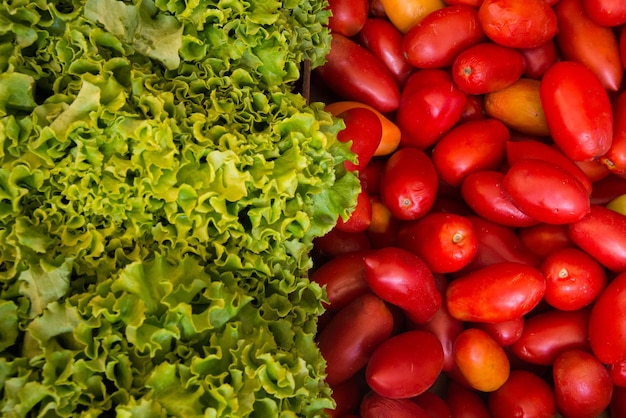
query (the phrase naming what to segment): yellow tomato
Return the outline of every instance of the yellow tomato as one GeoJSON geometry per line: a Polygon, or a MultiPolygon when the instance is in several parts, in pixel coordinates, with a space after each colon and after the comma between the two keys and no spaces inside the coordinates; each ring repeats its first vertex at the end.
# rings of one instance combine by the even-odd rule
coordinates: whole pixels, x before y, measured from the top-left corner
{"type": "Polygon", "coordinates": [[[619,213],[626,215],[626,194],[617,197],[610,201],[606,206],[607,208],[619,213]]]}
{"type": "Polygon", "coordinates": [[[386,14],[390,21],[401,31],[405,33],[412,27],[433,11],[443,8],[445,4],[443,0],[380,0],[386,14]]]}

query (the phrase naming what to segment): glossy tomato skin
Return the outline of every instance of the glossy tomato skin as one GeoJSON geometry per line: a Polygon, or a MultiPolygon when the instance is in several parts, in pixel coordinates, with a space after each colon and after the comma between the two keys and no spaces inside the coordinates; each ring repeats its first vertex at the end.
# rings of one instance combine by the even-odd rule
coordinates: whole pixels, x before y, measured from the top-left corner
{"type": "Polygon", "coordinates": [[[497,390],[489,394],[488,399],[488,406],[493,418],[511,418],[522,417],[545,418],[553,418],[556,414],[556,404],[553,391],[549,384],[544,379],[529,371],[523,370],[512,370],[508,380],[497,390]]]}
{"type": "Polygon", "coordinates": [[[403,50],[410,63],[417,68],[441,68],[450,66],[458,53],[466,48],[483,40],[485,35],[480,25],[476,8],[461,5],[444,7],[428,15],[405,34],[403,41],[403,50]]]}
{"type": "Polygon", "coordinates": [[[558,165],[542,160],[529,158],[520,160],[511,165],[502,180],[503,189],[517,207],[523,212],[540,222],[556,224],[566,224],[580,220],[590,212],[589,193],[575,177],[561,169],[558,165]]]}
{"type": "Polygon", "coordinates": [[[592,350],[595,356],[601,361],[606,364],[610,364],[626,360],[626,274],[622,273],[616,277],[610,282],[592,307],[589,326],[589,338],[592,350]]]}
{"type": "Polygon", "coordinates": [[[468,328],[459,334],[455,340],[453,349],[455,361],[459,371],[471,387],[482,392],[491,392],[496,390],[504,384],[508,378],[510,373],[510,364],[507,355],[502,347],[486,332],[478,328],[468,328]]]}
{"type": "Polygon", "coordinates": [[[506,347],[512,344],[520,338],[522,334],[524,326],[524,318],[520,317],[507,321],[496,322],[490,323],[486,322],[472,323],[472,325],[470,326],[483,330],[501,346],[506,347]]]}
{"type": "Polygon", "coordinates": [[[417,219],[425,215],[432,207],[436,198],[439,185],[438,177],[434,166],[431,160],[422,150],[415,148],[403,148],[398,150],[389,157],[382,173],[380,195],[383,202],[397,219],[404,220],[410,220],[417,219]]]}
{"type": "Polygon", "coordinates": [[[383,417],[404,418],[431,418],[427,412],[410,399],[391,399],[380,395],[373,391],[365,395],[361,403],[359,411],[360,418],[379,418],[383,417]]]}
{"type": "Polygon", "coordinates": [[[351,233],[362,232],[367,230],[371,222],[372,216],[372,209],[369,194],[365,188],[361,188],[361,190],[357,197],[356,206],[345,221],[340,216],[334,228],[351,233]]]}
{"type": "Polygon", "coordinates": [[[436,336],[430,332],[419,330],[409,330],[393,336],[378,346],[372,355],[366,368],[365,375],[368,386],[381,396],[394,399],[406,399],[420,395],[434,384],[442,370],[444,356],[441,344],[436,336]]]}
{"type": "Polygon", "coordinates": [[[559,58],[558,53],[554,39],[551,39],[546,42],[538,46],[531,48],[525,48],[520,50],[525,60],[525,68],[522,76],[533,79],[540,79],[548,68],[558,61],[559,58]]]}
{"type": "Polygon", "coordinates": [[[435,273],[448,273],[460,270],[473,258],[476,253],[478,244],[472,223],[464,216],[451,213],[431,212],[416,221],[410,221],[401,226],[398,233],[399,246],[414,253],[423,259],[431,270],[435,273]]]}
{"type": "Polygon", "coordinates": [[[584,9],[587,15],[598,24],[604,26],[618,26],[626,23],[626,4],[619,0],[583,0],[584,9]]]}
{"type": "Polygon", "coordinates": [[[556,357],[565,350],[576,348],[589,350],[588,331],[590,313],[589,308],[577,311],[561,311],[553,309],[526,318],[523,331],[521,337],[509,347],[514,355],[527,363],[548,366],[552,365],[556,357]]]}
{"type": "Polygon", "coordinates": [[[363,28],[369,12],[369,0],[328,0],[328,6],[332,13],[329,19],[328,26],[332,32],[341,34],[350,37],[355,35],[363,28]]]}
{"type": "Polygon", "coordinates": [[[550,305],[560,310],[566,311],[577,310],[589,305],[600,295],[607,283],[607,276],[603,267],[594,259],[586,253],[576,248],[564,248],[553,252],[546,257],[541,264],[540,269],[546,278],[546,292],[543,299],[550,305]]]}
{"type": "Polygon", "coordinates": [[[559,30],[555,38],[560,51],[564,59],[578,62],[583,64],[593,72],[600,81],[604,88],[611,91],[617,91],[620,87],[623,76],[624,69],[621,61],[617,37],[612,28],[601,25],[590,19],[583,7],[583,0],[560,0],[554,5],[554,10],[557,16],[559,26],[559,30]]]}
{"type": "MultiPolygon", "coordinates": [[[[412,80],[420,78],[412,75],[407,82],[403,91],[402,100],[396,114],[395,121],[403,133],[400,145],[406,147],[414,147],[425,149],[431,146],[445,133],[457,124],[461,117],[465,108],[467,97],[450,79],[435,81],[425,85],[412,84],[412,80]]],[[[420,70],[413,75],[421,74],[420,70]]]]}
{"type": "Polygon", "coordinates": [[[590,213],[578,221],[568,225],[569,234],[573,242],[583,250],[600,262],[605,267],[615,272],[619,272],[626,271],[626,216],[619,213],[598,205],[591,205],[591,209],[590,213]]]}
{"type": "Polygon", "coordinates": [[[338,33],[332,35],[330,51],[327,55],[325,64],[313,70],[328,88],[346,100],[351,100],[361,102],[371,106],[383,113],[394,111],[398,108],[400,95],[399,88],[392,74],[378,58],[366,49],[350,39],[338,33]]]}
{"type": "Polygon", "coordinates": [[[443,398],[437,394],[431,391],[427,391],[411,400],[414,402],[427,412],[429,413],[432,418],[450,418],[451,414],[450,410],[447,404],[443,398]]]}
{"type": "Polygon", "coordinates": [[[409,76],[405,85],[401,92],[401,104],[405,103],[414,93],[419,91],[420,89],[434,85],[450,86],[453,82],[452,77],[449,72],[443,69],[418,69],[409,76]]]}
{"type": "Polygon", "coordinates": [[[609,374],[604,365],[589,352],[575,349],[562,352],[555,360],[552,372],[557,409],[562,415],[573,418],[596,417],[606,410],[610,403],[613,389],[609,374]]]}
{"type": "Polygon", "coordinates": [[[356,154],[357,162],[345,161],[346,168],[351,171],[363,169],[370,161],[379,146],[382,136],[382,125],[377,114],[373,111],[366,108],[356,107],[344,111],[337,116],[343,120],[345,128],[337,134],[337,139],[342,142],[346,142],[351,141],[351,151],[356,154]]]}
{"type": "Polygon", "coordinates": [[[386,247],[373,251],[364,257],[366,280],[373,292],[386,301],[403,309],[409,319],[416,323],[423,323],[432,319],[442,303],[442,296],[436,286],[433,275],[424,261],[416,255],[399,247],[386,247]]]}
{"type": "Polygon", "coordinates": [[[609,174],[608,176],[594,183],[592,192],[590,199],[592,205],[606,205],[614,199],[626,193],[626,177],[618,176],[619,175],[609,174]]]}
{"type": "Polygon", "coordinates": [[[495,42],[501,45],[514,48],[530,48],[538,46],[548,41],[558,32],[558,27],[556,15],[548,3],[543,0],[484,0],[479,9],[479,20],[487,36],[495,42]]]}
{"type": "Polygon", "coordinates": [[[607,92],[593,72],[580,63],[568,61],[560,61],[548,69],[541,80],[540,89],[540,97],[546,118],[553,140],[568,157],[575,161],[592,160],[605,154],[611,146],[613,127],[613,119],[611,105],[607,92]]]}
{"type": "Polygon", "coordinates": [[[365,278],[365,268],[363,257],[367,252],[352,252],[345,254],[339,255],[322,264],[311,273],[311,280],[319,284],[320,286],[325,287],[328,301],[325,307],[330,310],[336,311],[341,309],[346,306],[359,296],[371,292],[365,278]]]}
{"type": "Polygon", "coordinates": [[[481,170],[497,169],[505,161],[505,146],[510,137],[509,129],[499,120],[489,118],[475,121],[471,121],[459,124],[441,137],[434,146],[431,157],[440,178],[451,186],[459,186],[469,173],[481,170]]]}
{"type": "Polygon", "coordinates": [[[323,260],[343,254],[359,251],[367,250],[372,248],[370,240],[365,232],[348,232],[342,231],[336,228],[332,228],[328,233],[323,236],[319,237],[314,240],[314,254],[318,259],[323,260]]]}
{"type": "Polygon", "coordinates": [[[485,170],[487,171],[479,171],[469,174],[462,183],[461,192],[464,200],[477,214],[490,221],[510,227],[525,227],[537,224],[537,220],[523,212],[513,203],[508,195],[504,190],[502,185],[504,173],[497,171],[485,170]]]}
{"type": "Polygon", "coordinates": [[[613,136],[611,146],[606,154],[601,157],[602,163],[613,173],[622,176],[626,176],[626,92],[622,92],[612,103],[614,125],[613,136]]]}
{"type": "Polygon", "coordinates": [[[524,228],[518,229],[517,235],[524,246],[533,253],[543,259],[553,252],[565,248],[571,248],[575,246],[569,236],[567,225],[555,225],[543,223],[524,228]]]}
{"type": "Polygon", "coordinates": [[[415,69],[407,59],[402,48],[402,44],[403,34],[392,23],[385,19],[381,18],[368,18],[358,35],[361,44],[363,45],[383,62],[393,75],[398,85],[402,87],[409,76],[415,69]]]}
{"type": "Polygon", "coordinates": [[[452,72],[453,80],[464,93],[474,95],[483,94],[507,87],[519,79],[524,72],[526,65],[526,60],[519,50],[507,47],[490,42],[483,42],[465,49],[457,55],[452,65],[452,72]]]}
{"type": "Polygon", "coordinates": [[[462,321],[485,322],[496,322],[510,320],[521,317],[536,307],[541,300],[545,291],[545,279],[537,268],[522,263],[503,262],[484,267],[453,280],[448,286],[446,293],[446,303],[451,315],[462,321]]]}
{"type": "Polygon", "coordinates": [[[327,364],[326,370],[327,374],[326,380],[329,385],[337,385],[353,377],[359,370],[365,366],[375,348],[390,336],[393,328],[393,317],[383,300],[374,295],[369,293],[359,297],[338,312],[322,330],[318,335],[317,340],[320,351],[327,364]]]}

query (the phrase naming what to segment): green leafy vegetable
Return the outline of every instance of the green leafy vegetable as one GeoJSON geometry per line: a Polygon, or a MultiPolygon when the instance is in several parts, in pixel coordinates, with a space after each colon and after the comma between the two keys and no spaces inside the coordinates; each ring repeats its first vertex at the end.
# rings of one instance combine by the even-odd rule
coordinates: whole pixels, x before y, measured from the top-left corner
{"type": "Polygon", "coordinates": [[[333,404],[324,377],[324,363],[314,341],[324,291],[307,279],[313,240],[330,230],[339,216],[345,217],[354,206],[359,187],[358,178],[343,169],[343,162],[354,155],[335,137],[343,125],[324,111],[321,103],[309,103],[294,90],[303,60],[321,65],[330,45],[325,1],[219,0],[172,1],[168,0],[16,0],[0,3],[0,412],[7,417],[117,416],[122,417],[315,417],[333,404]]]}

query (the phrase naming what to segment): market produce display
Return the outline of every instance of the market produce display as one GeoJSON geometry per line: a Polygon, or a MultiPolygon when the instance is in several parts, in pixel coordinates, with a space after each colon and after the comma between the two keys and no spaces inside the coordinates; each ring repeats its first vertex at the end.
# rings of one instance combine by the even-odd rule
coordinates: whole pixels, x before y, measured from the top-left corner
{"type": "Polygon", "coordinates": [[[313,80],[327,104],[325,109],[344,121],[342,140],[352,139],[351,148],[362,164],[355,164],[362,188],[351,216],[314,241],[312,280],[324,287],[327,297],[317,337],[336,407],[326,411],[332,418],[553,418],[620,418],[626,416],[626,97],[623,78],[626,62],[626,2],[611,0],[331,0],[331,46],[324,65],[313,70],[313,80]]]}
{"type": "Polygon", "coordinates": [[[345,124],[296,91],[305,59],[313,68],[322,64],[330,46],[329,13],[323,1],[221,0],[178,1],[148,0],[19,0],[0,2],[0,414],[4,417],[315,417],[334,405],[325,378],[325,364],[314,340],[324,297],[321,286],[308,280],[313,239],[326,233],[353,209],[360,189],[358,177],[343,165],[355,158],[348,145],[336,137],[345,124]]]}

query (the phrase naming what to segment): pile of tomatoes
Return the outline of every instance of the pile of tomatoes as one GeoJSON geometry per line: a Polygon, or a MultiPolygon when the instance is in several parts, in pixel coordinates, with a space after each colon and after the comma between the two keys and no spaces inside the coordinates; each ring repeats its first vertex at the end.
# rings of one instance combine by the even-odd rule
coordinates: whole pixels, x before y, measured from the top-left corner
{"type": "Polygon", "coordinates": [[[327,363],[327,378],[337,405],[328,415],[339,418],[548,417],[582,418],[599,416],[626,417],[626,91],[622,81],[626,60],[626,3],[622,0],[444,0],[330,0],[332,43],[326,64],[313,72],[313,83],[324,98],[329,112],[345,121],[339,139],[350,142],[357,158],[345,166],[357,172],[363,186],[355,210],[326,235],[316,240],[311,278],[327,288],[326,312],[320,319],[317,342],[327,363]]]}

